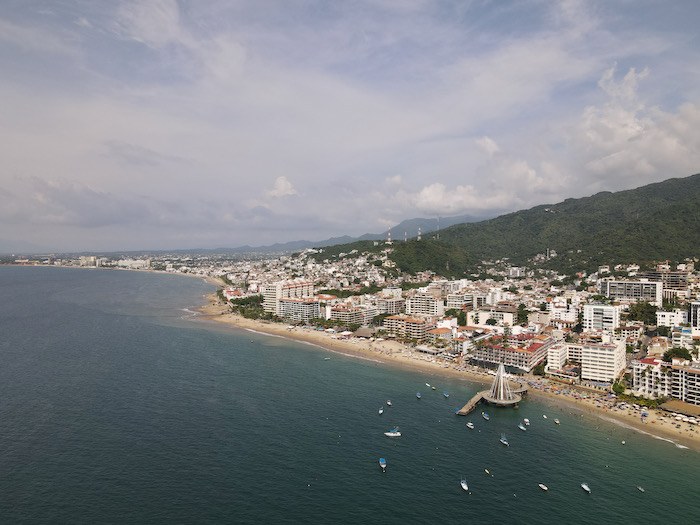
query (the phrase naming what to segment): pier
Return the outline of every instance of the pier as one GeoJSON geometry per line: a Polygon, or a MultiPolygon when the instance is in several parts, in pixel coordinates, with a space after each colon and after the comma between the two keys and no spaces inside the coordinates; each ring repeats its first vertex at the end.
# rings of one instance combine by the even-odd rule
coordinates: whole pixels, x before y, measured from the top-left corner
{"type": "Polygon", "coordinates": [[[474,395],[464,407],[457,411],[457,415],[467,415],[483,400],[484,396],[489,391],[481,391],[474,395]]]}
{"type": "Polygon", "coordinates": [[[506,378],[503,364],[501,364],[495,377],[490,390],[480,391],[471,398],[467,404],[457,411],[457,415],[466,415],[473,411],[478,404],[483,401],[496,406],[513,406],[517,408],[518,404],[527,391],[527,387],[520,384],[514,384],[511,386],[510,381],[506,378]]]}

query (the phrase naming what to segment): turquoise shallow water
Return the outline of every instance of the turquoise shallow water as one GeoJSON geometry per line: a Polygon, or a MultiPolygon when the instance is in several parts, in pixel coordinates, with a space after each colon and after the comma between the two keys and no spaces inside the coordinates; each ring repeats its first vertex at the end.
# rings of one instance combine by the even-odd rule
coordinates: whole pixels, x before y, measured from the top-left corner
{"type": "Polygon", "coordinates": [[[312,346],[196,321],[187,310],[199,304],[214,287],[198,279],[146,273],[50,268],[0,267],[0,520],[4,523],[481,523],[621,523],[696,523],[700,454],[585,415],[528,398],[517,411],[491,409],[489,422],[474,414],[475,431],[453,412],[480,388],[477,384],[389,368],[374,362],[342,356],[312,346]],[[382,432],[399,425],[403,437],[391,440],[382,432]],[[516,427],[524,416],[533,422],[526,433],[516,427]],[[472,492],[466,494],[458,484],[464,475],[472,492]],[[503,431],[511,441],[508,449],[498,442],[503,431]],[[589,496],[578,486],[585,480],[593,490],[589,496]],[[387,458],[387,472],[381,473],[378,458],[387,458]],[[547,494],[537,488],[540,481],[550,486],[547,494]],[[437,385],[437,391],[427,390],[425,382],[437,385]]]}

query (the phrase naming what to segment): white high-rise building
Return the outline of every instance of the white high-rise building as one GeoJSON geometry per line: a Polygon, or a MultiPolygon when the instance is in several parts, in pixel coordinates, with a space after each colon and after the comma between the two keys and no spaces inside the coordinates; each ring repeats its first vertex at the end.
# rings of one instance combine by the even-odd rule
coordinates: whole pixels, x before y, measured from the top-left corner
{"type": "Polygon", "coordinates": [[[620,326],[620,307],[615,305],[597,304],[588,304],[583,306],[583,331],[602,331],[611,333],[620,326]]]}
{"type": "Polygon", "coordinates": [[[585,343],[582,345],[581,366],[581,379],[594,382],[611,383],[615,381],[625,368],[626,360],[626,346],[624,340],[619,340],[606,343],[585,343]]]}
{"type": "Polygon", "coordinates": [[[280,299],[309,297],[313,296],[313,283],[309,281],[298,280],[292,281],[279,281],[274,283],[261,286],[261,292],[263,296],[263,308],[265,312],[279,315],[279,305],[278,303],[280,299]]]}

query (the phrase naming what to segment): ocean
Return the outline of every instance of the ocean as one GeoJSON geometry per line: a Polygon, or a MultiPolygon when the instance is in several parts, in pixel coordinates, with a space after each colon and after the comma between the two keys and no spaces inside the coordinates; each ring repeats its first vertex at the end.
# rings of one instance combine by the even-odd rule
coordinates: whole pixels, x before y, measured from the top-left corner
{"type": "Polygon", "coordinates": [[[482,385],[391,367],[374,361],[336,354],[315,346],[202,321],[192,312],[215,287],[200,279],[142,272],[0,266],[0,522],[12,524],[47,523],[70,524],[279,523],[625,523],[698,522],[700,454],[545,400],[526,398],[519,410],[487,408],[491,420],[481,419],[480,410],[465,418],[454,414],[482,385]],[[402,437],[389,439],[383,433],[398,425],[402,437]],[[524,417],[532,422],[526,433],[517,428],[524,417]],[[460,479],[466,478],[471,493],[461,490],[460,479]],[[511,444],[509,448],[498,442],[504,432],[511,444]],[[380,456],[387,459],[386,473],[378,465],[380,456]],[[581,482],[589,483],[591,495],[580,489],[581,482]]]}

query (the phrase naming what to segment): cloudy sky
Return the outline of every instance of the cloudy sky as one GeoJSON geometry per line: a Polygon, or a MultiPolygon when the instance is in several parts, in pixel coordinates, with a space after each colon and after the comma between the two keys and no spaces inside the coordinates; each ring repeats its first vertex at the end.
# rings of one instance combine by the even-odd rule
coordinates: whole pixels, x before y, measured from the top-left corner
{"type": "Polygon", "coordinates": [[[697,1],[395,0],[4,0],[0,12],[0,250],[82,251],[230,247],[378,232],[407,218],[469,214],[484,217],[606,190],[615,191],[700,172],[700,5],[697,1]]]}

